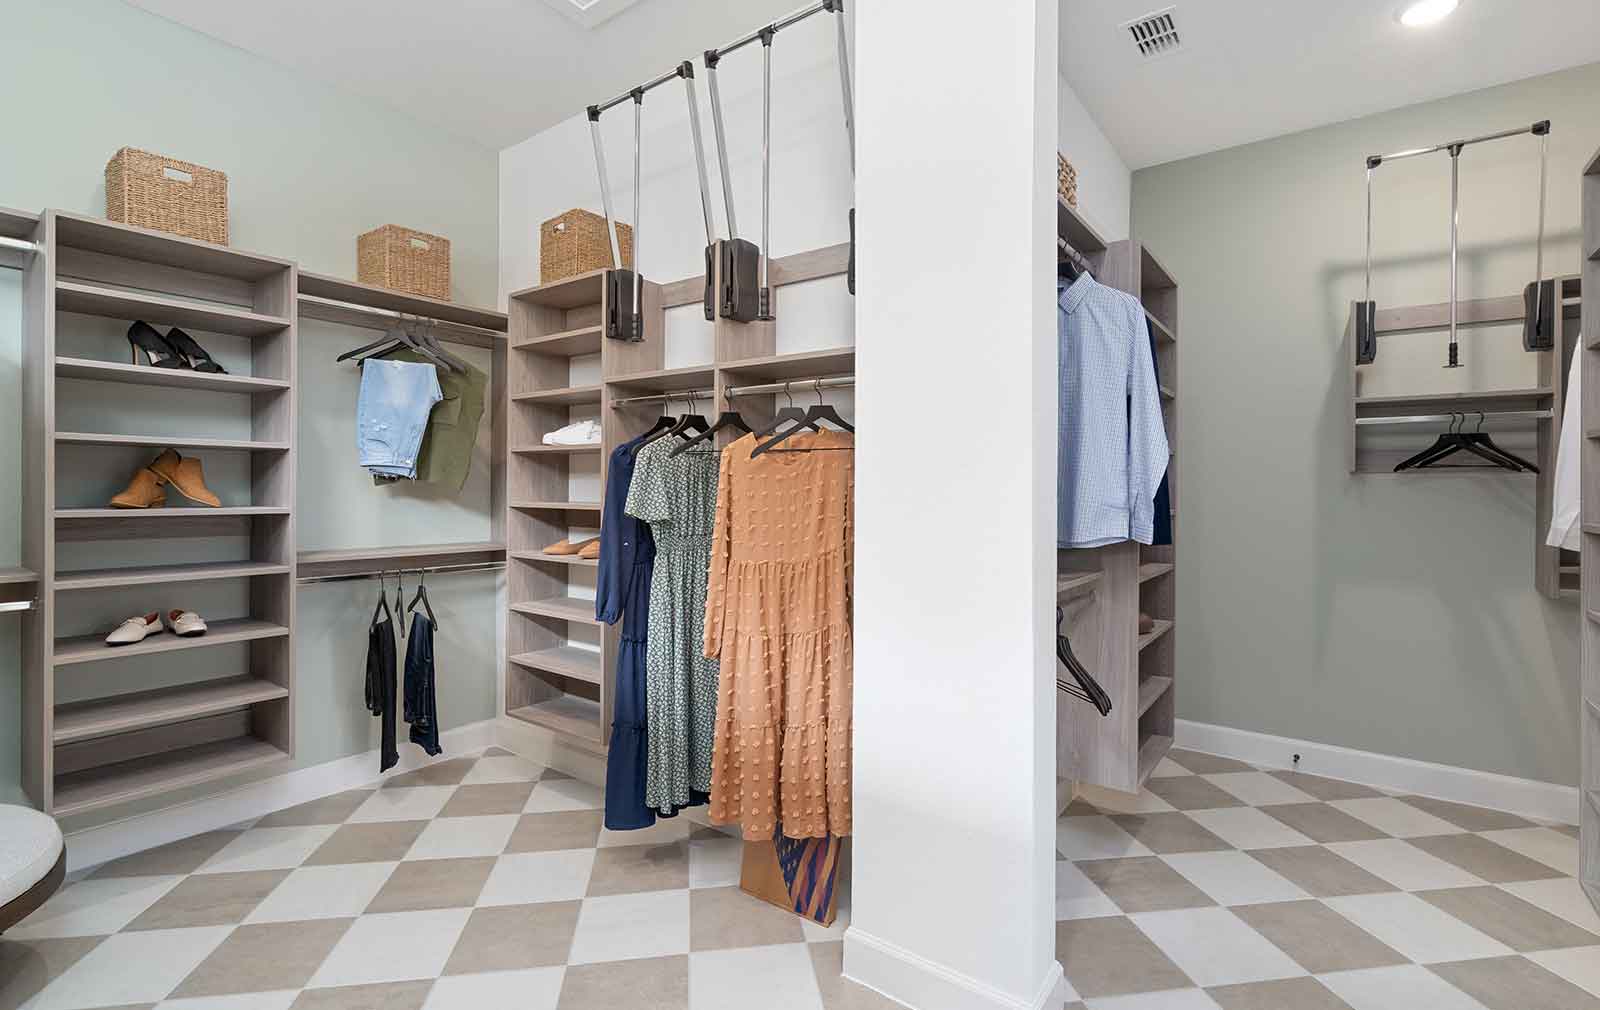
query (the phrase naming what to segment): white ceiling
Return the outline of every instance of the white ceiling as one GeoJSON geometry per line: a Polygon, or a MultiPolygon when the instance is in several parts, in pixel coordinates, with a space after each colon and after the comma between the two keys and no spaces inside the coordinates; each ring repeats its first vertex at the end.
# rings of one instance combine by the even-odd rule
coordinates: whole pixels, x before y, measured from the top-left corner
{"type": "MultiPolygon", "coordinates": [[[[135,6],[347,90],[394,105],[418,118],[495,149],[506,147],[671,68],[683,58],[698,59],[700,54],[795,8],[798,0],[643,0],[588,29],[545,0],[273,0],[237,3],[214,0],[127,0],[135,6]]],[[[624,5],[600,0],[595,9],[609,15],[624,5]]]]}
{"type": "Polygon", "coordinates": [[[1183,49],[1154,59],[1139,56],[1123,23],[1167,7],[1169,0],[1062,0],[1061,25],[1061,73],[1132,169],[1143,167],[1600,60],[1600,3],[1595,0],[1463,0],[1455,14],[1430,29],[1406,29],[1395,20],[1404,0],[1174,0],[1183,49]]]}

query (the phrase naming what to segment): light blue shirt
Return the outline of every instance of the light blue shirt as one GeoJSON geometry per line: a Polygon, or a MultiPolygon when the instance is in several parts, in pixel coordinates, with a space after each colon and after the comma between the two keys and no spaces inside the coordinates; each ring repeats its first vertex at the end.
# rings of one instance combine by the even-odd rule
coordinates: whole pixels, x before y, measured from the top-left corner
{"type": "Polygon", "coordinates": [[[1167,467],[1169,451],[1143,308],[1134,296],[1097,282],[1085,272],[1070,287],[1059,283],[1058,547],[1091,548],[1129,539],[1149,545],[1154,535],[1154,496],[1167,467]]]}

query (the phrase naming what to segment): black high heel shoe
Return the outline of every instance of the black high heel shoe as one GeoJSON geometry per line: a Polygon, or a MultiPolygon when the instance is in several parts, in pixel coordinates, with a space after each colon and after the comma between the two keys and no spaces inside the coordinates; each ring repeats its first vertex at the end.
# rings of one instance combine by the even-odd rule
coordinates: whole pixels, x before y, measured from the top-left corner
{"type": "Polygon", "coordinates": [[[139,351],[144,351],[149,367],[176,369],[192,369],[189,362],[164,336],[144,321],[134,321],[127,331],[127,338],[130,344],[133,364],[138,364],[139,351]]]}
{"type": "Polygon", "coordinates": [[[184,331],[176,327],[171,327],[165,338],[187,361],[189,367],[198,372],[218,374],[227,374],[226,370],[212,359],[208,352],[184,331]]]}

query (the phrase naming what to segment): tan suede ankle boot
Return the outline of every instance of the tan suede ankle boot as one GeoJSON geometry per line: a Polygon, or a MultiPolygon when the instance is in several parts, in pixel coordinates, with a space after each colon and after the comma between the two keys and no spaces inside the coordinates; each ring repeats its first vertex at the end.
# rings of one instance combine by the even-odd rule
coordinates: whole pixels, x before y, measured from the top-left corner
{"type": "Polygon", "coordinates": [[[141,468],[135,474],[125,489],[110,500],[110,508],[143,509],[165,505],[166,498],[162,486],[164,479],[149,468],[141,468]]]}
{"type": "Polygon", "coordinates": [[[221,500],[205,485],[202,463],[196,458],[183,458],[174,450],[166,449],[148,467],[170,483],[186,498],[195,503],[215,508],[221,506],[221,500]]]}

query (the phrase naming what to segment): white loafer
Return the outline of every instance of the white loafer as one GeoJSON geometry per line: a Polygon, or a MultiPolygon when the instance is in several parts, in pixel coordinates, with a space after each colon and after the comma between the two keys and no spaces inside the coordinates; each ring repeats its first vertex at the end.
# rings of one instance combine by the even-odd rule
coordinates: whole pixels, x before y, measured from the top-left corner
{"type": "Polygon", "coordinates": [[[117,646],[138,643],[150,635],[162,633],[163,627],[160,613],[151,613],[147,615],[130,618],[124,622],[106,637],[105,642],[111,646],[117,646]]]}
{"type": "Polygon", "coordinates": [[[180,637],[194,637],[204,635],[208,627],[198,614],[191,611],[171,610],[166,615],[166,625],[176,635],[180,637]]]}

